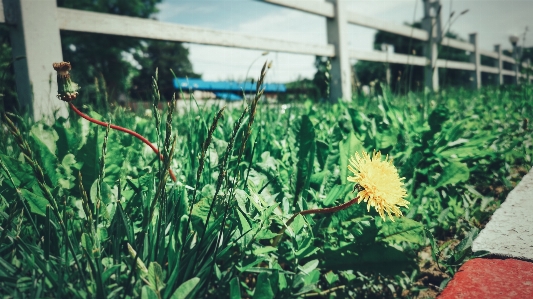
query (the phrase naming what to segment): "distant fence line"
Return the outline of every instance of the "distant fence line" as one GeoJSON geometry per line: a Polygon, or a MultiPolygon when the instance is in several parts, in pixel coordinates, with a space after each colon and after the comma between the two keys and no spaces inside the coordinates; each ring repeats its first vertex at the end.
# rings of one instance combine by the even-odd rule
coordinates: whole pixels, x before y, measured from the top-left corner
{"type": "Polygon", "coordinates": [[[339,0],[313,1],[279,0],[262,0],[265,2],[321,16],[326,17],[327,35],[328,44],[309,44],[255,36],[225,31],[162,22],[154,20],[56,7],[56,0],[4,0],[0,5],[0,23],[9,24],[18,97],[21,105],[29,107],[35,120],[52,115],[55,110],[62,116],[67,116],[66,106],[55,98],[56,83],[51,64],[62,60],[60,30],[126,36],[140,38],[193,43],[269,51],[293,53],[331,57],[330,94],[332,100],[342,99],[349,100],[352,96],[350,59],[354,59],[378,62],[424,66],[424,85],[433,90],[439,90],[438,68],[446,68],[473,71],[472,85],[475,89],[481,86],[481,72],[497,74],[495,84],[504,84],[503,76],[512,76],[517,84],[523,75],[519,72],[520,67],[531,69],[529,64],[518,65],[516,57],[509,57],[502,54],[502,48],[496,44],[494,51],[479,49],[477,33],[470,34],[470,43],[444,37],[441,29],[440,6],[439,0],[422,0],[424,4],[424,16],[421,29],[385,21],[346,11],[345,2],[339,0]],[[348,49],[348,24],[353,24],[425,41],[424,56],[417,56],[375,51],[365,52],[348,49]],[[438,59],[438,45],[464,50],[470,52],[470,63],[438,59]],[[495,59],[494,66],[481,65],[481,55],[495,59]],[[509,71],[503,68],[503,61],[512,64],[514,69],[509,71]]]}

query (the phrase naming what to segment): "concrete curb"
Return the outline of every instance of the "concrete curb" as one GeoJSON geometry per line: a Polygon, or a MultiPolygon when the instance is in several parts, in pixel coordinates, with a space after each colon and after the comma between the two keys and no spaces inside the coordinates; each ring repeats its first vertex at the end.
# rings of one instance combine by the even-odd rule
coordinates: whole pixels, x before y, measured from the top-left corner
{"type": "Polygon", "coordinates": [[[505,201],[493,215],[485,227],[474,241],[472,248],[473,252],[485,251],[489,252],[488,258],[476,258],[465,263],[455,275],[444,290],[437,298],[441,299],[462,298],[533,298],[533,168],[522,179],[520,183],[511,191],[505,201]]]}
{"type": "Polygon", "coordinates": [[[486,226],[480,233],[478,237],[474,240],[472,248],[473,252],[482,251],[489,251],[491,255],[503,257],[510,257],[524,260],[533,261],[533,168],[522,179],[518,185],[510,192],[504,203],[495,212],[486,226]]]}

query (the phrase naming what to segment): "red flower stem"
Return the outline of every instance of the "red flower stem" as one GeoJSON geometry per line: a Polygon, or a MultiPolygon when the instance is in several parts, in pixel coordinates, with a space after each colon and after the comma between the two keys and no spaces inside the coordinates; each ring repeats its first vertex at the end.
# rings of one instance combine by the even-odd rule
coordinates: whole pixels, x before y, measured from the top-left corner
{"type": "Polygon", "coordinates": [[[321,214],[333,213],[347,208],[354,204],[359,200],[359,196],[358,196],[343,204],[333,207],[327,208],[311,209],[302,211],[294,214],[285,224],[285,225],[274,240],[273,242],[273,246],[277,246],[286,229],[291,225],[294,220],[298,215],[321,214]]]}
{"type": "MultiPolygon", "coordinates": [[[[151,148],[155,153],[159,155],[160,159],[163,160],[163,157],[155,146],[149,141],[141,135],[131,130],[118,126],[97,120],[85,114],[80,111],[74,106],[72,102],[70,102],[69,105],[72,110],[81,117],[91,122],[101,126],[107,127],[108,125],[113,129],[130,134],[140,140],[151,148]]],[[[170,176],[175,183],[177,180],[173,172],[169,169],[170,176]]]]}

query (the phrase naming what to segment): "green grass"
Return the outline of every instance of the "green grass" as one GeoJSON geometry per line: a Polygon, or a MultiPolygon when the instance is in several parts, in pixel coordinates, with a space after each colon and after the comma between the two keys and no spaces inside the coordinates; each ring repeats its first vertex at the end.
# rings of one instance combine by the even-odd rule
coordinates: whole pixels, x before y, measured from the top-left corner
{"type": "Polygon", "coordinates": [[[60,118],[52,126],[9,115],[17,128],[3,120],[0,144],[0,295],[10,298],[119,297],[166,298],[290,298],[320,293],[331,298],[378,298],[412,296],[445,285],[447,276],[453,275],[464,261],[472,257],[471,241],[527,169],[532,168],[532,133],[524,119],[533,119],[532,86],[479,91],[449,90],[434,94],[393,95],[386,91],[383,96],[354,98],[350,103],[327,104],[297,103],[288,106],[259,104],[254,108],[219,111],[206,106],[179,115],[156,111],[150,119],[118,107],[101,115],[85,107],[91,116],[137,131],[159,146],[166,158],[161,162],[148,148],[130,136],[91,124],[72,113],[68,121],[60,118]],[[336,214],[297,216],[276,247],[272,242],[292,214],[303,209],[332,206],[351,199],[353,185],[346,182],[348,157],[363,149],[390,155],[405,181],[411,207],[395,222],[383,222],[374,210],[367,212],[366,205],[357,205],[336,214]],[[443,273],[437,281],[422,280],[430,267],[443,273]],[[167,175],[168,166],[178,176],[174,184],[167,175]],[[422,259],[419,253],[430,250],[432,257],[422,259]]]}

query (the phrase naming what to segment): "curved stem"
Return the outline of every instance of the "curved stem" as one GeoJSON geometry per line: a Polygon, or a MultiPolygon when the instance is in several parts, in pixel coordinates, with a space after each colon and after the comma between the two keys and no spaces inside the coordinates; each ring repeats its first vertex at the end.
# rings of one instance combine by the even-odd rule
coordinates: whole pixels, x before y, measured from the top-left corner
{"type": "MultiPolygon", "coordinates": [[[[97,120],[83,113],[74,106],[72,102],[69,102],[69,105],[72,110],[81,117],[91,122],[101,126],[107,127],[109,125],[113,129],[130,134],[140,140],[147,145],[159,156],[161,160],[163,160],[163,156],[153,144],[144,137],[136,132],[125,128],[97,120]]],[[[173,172],[169,168],[169,173],[173,181],[176,182],[177,180],[173,172]]]]}
{"type": "Polygon", "coordinates": [[[310,209],[295,213],[286,223],[273,242],[273,246],[277,246],[286,229],[291,225],[294,220],[298,215],[321,214],[333,213],[347,208],[354,204],[359,200],[359,196],[358,196],[343,204],[333,207],[328,208],[310,209]]]}

